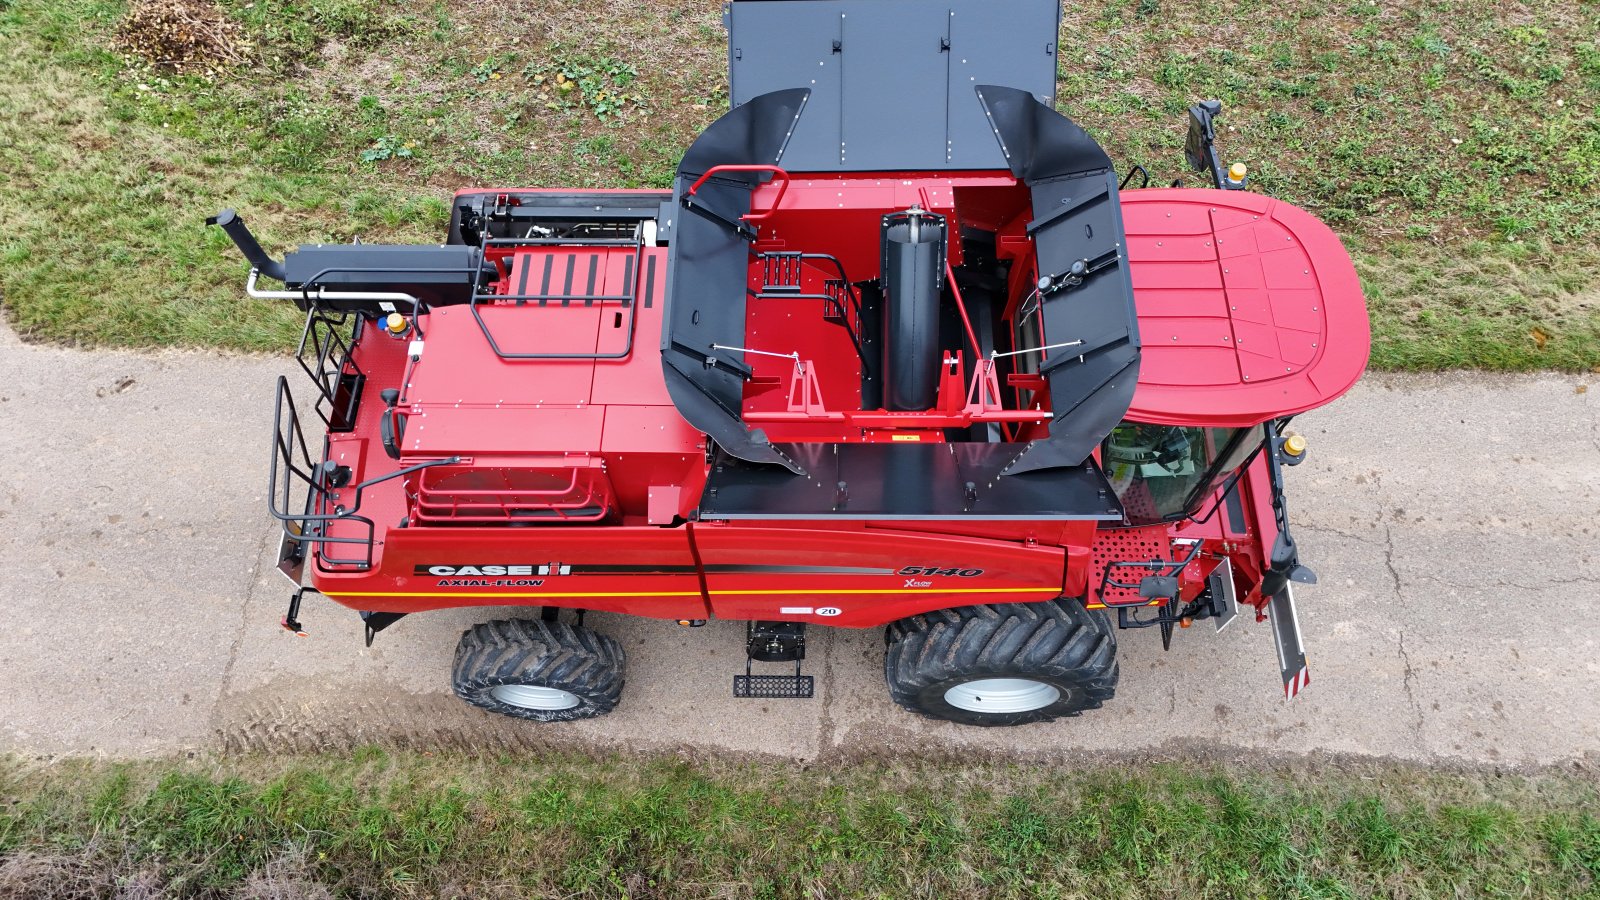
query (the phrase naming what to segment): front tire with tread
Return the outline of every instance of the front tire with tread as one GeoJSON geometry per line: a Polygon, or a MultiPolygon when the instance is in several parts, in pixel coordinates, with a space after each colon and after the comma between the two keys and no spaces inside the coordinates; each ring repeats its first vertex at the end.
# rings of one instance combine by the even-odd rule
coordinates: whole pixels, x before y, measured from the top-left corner
{"type": "Polygon", "coordinates": [[[452,676],[454,691],[466,702],[496,713],[542,722],[568,721],[599,716],[611,711],[618,704],[625,679],[625,653],[616,640],[587,628],[551,621],[515,619],[484,622],[464,632],[456,650],[452,676]],[[517,705],[501,698],[511,693],[496,688],[521,686],[567,692],[577,701],[574,705],[558,708],[517,705]]]}
{"type": "MultiPolygon", "coordinates": [[[[1118,678],[1114,630],[1107,618],[1088,610],[1076,599],[1062,598],[1041,603],[981,605],[940,610],[899,620],[886,627],[885,672],[892,699],[901,706],[926,717],[979,726],[1006,726],[1048,721],[1098,708],[1113,696],[1118,678]],[[968,708],[951,703],[950,690],[974,683],[1002,685],[1014,693],[1025,681],[1048,686],[1059,693],[1034,709],[973,710],[973,689],[958,690],[954,698],[968,708]]],[[[1041,689],[1032,696],[1049,697],[1050,691],[1041,689]]]]}

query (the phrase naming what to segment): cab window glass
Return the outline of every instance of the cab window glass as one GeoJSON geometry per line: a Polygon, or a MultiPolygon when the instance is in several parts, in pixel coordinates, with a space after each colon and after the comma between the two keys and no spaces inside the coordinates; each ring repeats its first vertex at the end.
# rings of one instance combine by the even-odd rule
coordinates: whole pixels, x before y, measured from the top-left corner
{"type": "Polygon", "coordinates": [[[1195,491],[1210,475],[1213,463],[1227,451],[1241,429],[1151,425],[1124,423],[1113,430],[1103,447],[1103,461],[1107,476],[1125,508],[1129,521],[1135,524],[1148,524],[1180,516],[1189,511],[1186,507],[1195,491]]]}

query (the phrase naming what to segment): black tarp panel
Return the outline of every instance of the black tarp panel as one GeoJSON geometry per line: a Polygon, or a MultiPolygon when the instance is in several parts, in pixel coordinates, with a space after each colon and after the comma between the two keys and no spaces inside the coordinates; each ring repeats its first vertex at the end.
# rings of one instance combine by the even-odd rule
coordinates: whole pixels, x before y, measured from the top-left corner
{"type": "Polygon", "coordinates": [[[811,105],[785,155],[784,166],[795,172],[978,169],[1005,168],[972,88],[976,84],[1006,84],[1035,94],[1047,103],[1055,100],[1056,36],[1061,13],[1058,0],[805,0],[736,0],[728,9],[731,103],[736,106],[771,91],[802,86],[813,90],[811,105]]]}
{"type": "Polygon", "coordinates": [[[1088,457],[1128,410],[1138,379],[1139,335],[1115,173],[1108,156],[1080,127],[1022,90],[987,84],[976,89],[1012,172],[1030,187],[1034,219],[1030,225],[1041,275],[1050,276],[1057,286],[1040,294],[1045,346],[1071,344],[1044,352],[1040,370],[1049,380],[1053,415],[1049,439],[1034,442],[1007,471],[1012,474],[1052,467],[1077,465],[1088,457]],[[1073,285],[1064,276],[1081,261],[1089,272],[1073,285]]]}
{"type": "Polygon", "coordinates": [[[749,430],[740,419],[743,381],[748,372],[743,353],[712,346],[744,346],[749,246],[745,237],[731,225],[750,210],[751,193],[762,175],[739,173],[718,174],[705,182],[691,198],[699,210],[686,207],[683,202],[694,182],[717,165],[774,164],[782,153],[809,96],[804,88],[769,93],[733,110],[712,124],[685,153],[675,181],[671,246],[669,257],[666,321],[662,339],[663,370],[668,391],[680,413],[727,452],[745,460],[796,468],[773,448],[760,430],[749,430]]]}
{"type": "Polygon", "coordinates": [[[1008,477],[999,477],[1019,448],[1015,445],[987,443],[879,443],[875,444],[784,444],[781,449],[803,467],[809,477],[796,477],[780,469],[726,460],[713,467],[700,503],[702,519],[985,520],[1076,520],[1121,521],[1124,513],[1105,477],[1093,462],[1008,477]]]}

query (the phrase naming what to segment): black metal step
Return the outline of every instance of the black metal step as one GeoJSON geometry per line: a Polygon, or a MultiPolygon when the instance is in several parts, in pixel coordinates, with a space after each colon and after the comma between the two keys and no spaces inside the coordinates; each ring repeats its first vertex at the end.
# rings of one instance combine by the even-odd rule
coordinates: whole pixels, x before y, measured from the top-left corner
{"type": "Polygon", "coordinates": [[[801,675],[735,675],[734,679],[733,694],[737,698],[782,699],[811,699],[814,695],[814,677],[801,675]]]}
{"type": "Polygon", "coordinates": [[[778,294],[797,294],[801,291],[803,280],[803,253],[788,251],[762,253],[763,283],[758,296],[778,294]]]}

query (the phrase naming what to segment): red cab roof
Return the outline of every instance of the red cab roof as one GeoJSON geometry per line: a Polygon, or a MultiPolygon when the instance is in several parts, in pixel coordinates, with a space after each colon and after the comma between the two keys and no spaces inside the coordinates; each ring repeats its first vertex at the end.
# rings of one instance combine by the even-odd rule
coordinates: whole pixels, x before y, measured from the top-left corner
{"type": "Polygon", "coordinates": [[[1202,189],[1153,189],[1122,192],[1121,199],[1143,351],[1138,385],[1127,419],[1157,424],[1244,427],[1325,405],[1348,390],[1360,378],[1370,351],[1370,328],[1360,284],[1349,254],[1328,226],[1290,204],[1249,192],[1202,189]]]}

